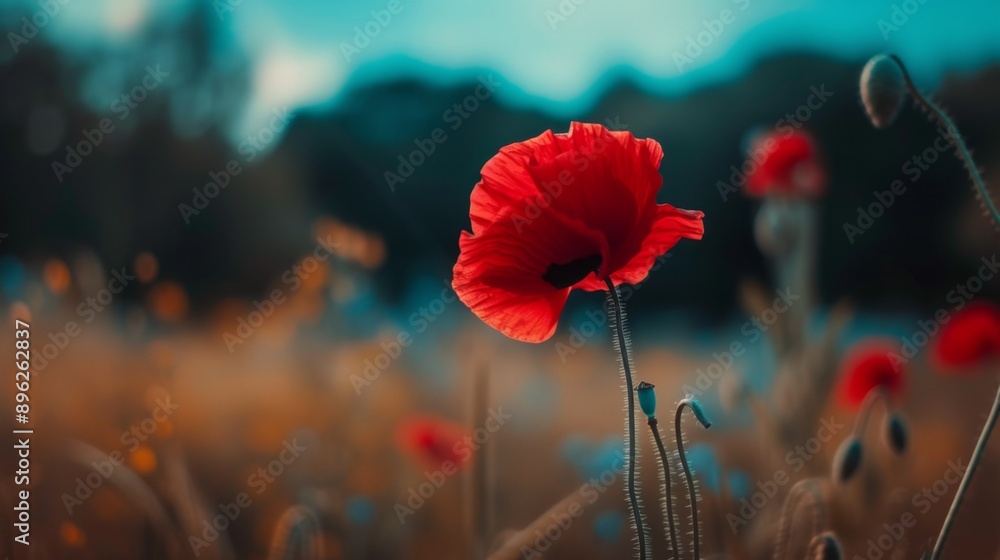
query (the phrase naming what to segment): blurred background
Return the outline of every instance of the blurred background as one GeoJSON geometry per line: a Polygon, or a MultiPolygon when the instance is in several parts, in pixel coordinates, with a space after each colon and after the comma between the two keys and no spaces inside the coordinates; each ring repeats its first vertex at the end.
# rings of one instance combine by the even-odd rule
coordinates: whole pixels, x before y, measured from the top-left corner
{"type": "MultiPolygon", "coordinates": [[[[944,318],[998,298],[1000,287],[981,271],[995,256],[996,230],[977,202],[963,163],[934,144],[940,133],[910,101],[890,129],[873,129],[861,104],[857,82],[866,60],[882,51],[898,54],[919,86],[949,111],[989,181],[1000,162],[1000,4],[974,1],[548,0],[300,2],[253,0],[4,0],[0,14],[0,133],[4,174],[0,198],[0,354],[15,357],[15,318],[31,323],[31,546],[15,543],[16,454],[4,450],[2,553],[15,558],[483,558],[518,539],[545,510],[588,483],[602,491],[569,526],[528,540],[544,558],[625,558],[631,538],[621,481],[622,395],[608,327],[588,314],[604,309],[599,293],[574,293],[554,338],[540,346],[515,343],[479,322],[449,289],[459,233],[468,227],[468,198],[484,163],[503,146],[584,120],[657,140],[664,148],[662,202],[705,212],[705,239],[681,242],[628,300],[638,376],[657,385],[662,411],[692,392],[717,422],[708,433],[691,423],[686,435],[701,494],[703,557],[770,558],[785,496],[797,479],[829,477],[837,447],[849,434],[859,408],[836,395],[857,348],[877,342],[895,352],[909,343],[916,351],[893,365],[893,406],[906,414],[912,444],[901,459],[871,435],[873,464],[849,490],[827,488],[826,528],[837,531],[849,556],[916,558],[937,533],[954,490],[949,461],[968,460],[997,383],[989,362],[972,364],[978,375],[947,376],[929,354],[944,318]],[[745,174],[755,166],[754,138],[794,131],[811,137],[826,193],[802,203],[811,213],[798,239],[803,285],[784,285],[786,260],[762,250],[754,226],[764,202],[744,193],[745,174]],[[797,468],[786,457],[832,418],[843,425],[797,468]],[[739,508],[781,470],[791,481],[745,517],[739,508]],[[900,520],[900,507],[917,518],[904,537],[882,547],[883,524],[900,520]],[[806,297],[790,318],[776,304],[783,287],[806,297]],[[928,511],[910,497],[932,487],[928,511]],[[458,472],[437,477],[441,463],[452,460],[458,472]]],[[[949,546],[953,557],[996,558],[997,451],[988,451],[949,546]]],[[[645,500],[656,547],[663,544],[654,448],[640,432],[645,500]]],[[[976,347],[986,358],[1000,343],[988,336],[976,347]]],[[[16,390],[5,381],[0,392],[13,411],[16,390]]],[[[795,526],[792,540],[809,542],[811,528],[795,526]]],[[[990,321],[966,332],[994,334],[990,321]]]]}

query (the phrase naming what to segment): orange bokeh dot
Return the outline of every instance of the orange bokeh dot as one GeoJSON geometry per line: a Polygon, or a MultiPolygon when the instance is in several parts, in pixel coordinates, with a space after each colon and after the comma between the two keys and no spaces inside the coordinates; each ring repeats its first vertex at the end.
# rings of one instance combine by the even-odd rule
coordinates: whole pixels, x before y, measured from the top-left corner
{"type": "Polygon", "coordinates": [[[20,320],[24,322],[30,322],[32,317],[29,307],[23,302],[18,301],[12,303],[9,310],[11,320],[20,320]]]}
{"type": "Polygon", "coordinates": [[[72,547],[79,547],[83,545],[86,539],[84,534],[80,528],[72,522],[65,521],[60,524],[59,531],[60,540],[65,544],[72,547]]]}
{"type": "Polygon", "coordinates": [[[144,251],[135,256],[133,265],[138,279],[141,283],[145,284],[153,281],[157,277],[159,269],[158,260],[153,254],[144,251]]]}
{"type": "Polygon", "coordinates": [[[70,273],[66,264],[62,261],[58,259],[51,259],[43,266],[43,278],[46,285],[53,293],[62,294],[66,292],[70,285],[70,273]]]}
{"type": "Polygon", "coordinates": [[[149,303],[152,313],[160,319],[171,322],[181,320],[187,313],[189,304],[186,292],[179,284],[169,281],[164,281],[154,285],[149,295],[149,303]]]}
{"type": "Polygon", "coordinates": [[[157,465],[157,459],[155,454],[148,446],[140,446],[129,456],[129,464],[135,471],[141,474],[148,474],[154,471],[157,465]]]}

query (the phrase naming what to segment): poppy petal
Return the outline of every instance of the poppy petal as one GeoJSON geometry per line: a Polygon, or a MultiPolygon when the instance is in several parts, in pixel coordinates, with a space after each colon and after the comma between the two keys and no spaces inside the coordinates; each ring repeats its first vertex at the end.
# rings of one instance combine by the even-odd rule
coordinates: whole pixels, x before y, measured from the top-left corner
{"type": "Polygon", "coordinates": [[[532,139],[508,145],[501,149],[499,153],[486,162],[481,171],[482,180],[474,187],[470,197],[470,216],[473,234],[478,234],[495,221],[503,208],[514,205],[524,206],[539,194],[538,187],[527,170],[534,160],[546,154],[554,155],[557,148],[556,135],[549,130],[532,139]]]}
{"type": "Polygon", "coordinates": [[[965,372],[976,372],[978,367],[1000,356],[1000,308],[991,303],[977,302],[966,305],[947,320],[942,322],[941,329],[932,346],[932,358],[937,368],[946,373],[965,372]]]}
{"type": "Polygon", "coordinates": [[[613,133],[600,125],[573,123],[568,135],[555,135],[560,145],[558,153],[536,163],[527,170],[542,191],[543,203],[566,215],[583,221],[606,236],[612,256],[605,269],[615,270],[630,260],[639,249],[641,237],[648,231],[656,209],[655,196],[663,181],[658,171],[663,152],[654,140],[638,140],[625,132],[613,133]]]}
{"type": "Polygon", "coordinates": [[[511,338],[527,342],[543,342],[554,334],[559,317],[570,291],[570,286],[558,287],[545,279],[553,267],[575,262],[585,262],[599,255],[593,262],[604,262],[608,257],[607,244],[603,236],[579,220],[572,219],[550,210],[544,210],[535,220],[525,221],[508,207],[478,236],[463,232],[459,241],[461,254],[454,268],[453,286],[460,299],[483,321],[511,338]]]}
{"type": "MultiPolygon", "coordinates": [[[[611,278],[615,285],[628,284],[637,284],[645,280],[656,259],[668,251],[682,238],[698,240],[702,238],[704,232],[703,213],[699,211],[693,211],[676,208],[670,205],[657,205],[656,216],[650,231],[641,241],[641,247],[628,262],[612,273],[611,278]]],[[[590,291],[600,291],[608,289],[603,281],[592,275],[575,287],[590,291]]]]}

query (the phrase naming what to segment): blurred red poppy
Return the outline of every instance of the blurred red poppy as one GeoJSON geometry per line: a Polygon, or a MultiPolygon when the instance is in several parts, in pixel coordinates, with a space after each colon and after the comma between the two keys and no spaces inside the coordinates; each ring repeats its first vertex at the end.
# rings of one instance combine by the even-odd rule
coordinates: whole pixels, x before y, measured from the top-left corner
{"type": "Polygon", "coordinates": [[[434,416],[415,416],[406,420],[398,426],[396,434],[397,442],[401,449],[416,461],[429,468],[440,469],[445,462],[450,462],[457,466],[461,466],[471,458],[473,448],[469,441],[468,431],[461,426],[434,416]]]}
{"type": "Polygon", "coordinates": [[[703,234],[702,213],[655,203],[662,181],[658,168],[663,155],[660,145],[652,139],[638,140],[629,132],[611,131],[600,125],[573,122],[567,134],[544,133],[535,138],[503,147],[482,169],[482,178],[471,194],[470,213],[472,232],[461,232],[460,255],[454,269],[453,287],[461,300],[483,321],[515,340],[540,343],[554,335],[559,316],[571,290],[606,291],[606,278],[616,285],[642,282],[657,258],[683,238],[700,239],[703,234]]]}
{"type": "Polygon", "coordinates": [[[955,371],[966,371],[989,360],[1000,356],[1000,308],[989,302],[973,302],[953,314],[949,320],[941,325],[941,331],[935,339],[931,349],[933,362],[941,369],[955,371]]]}
{"type": "Polygon", "coordinates": [[[762,134],[755,138],[750,149],[750,158],[757,164],[747,175],[745,190],[748,195],[754,197],[762,197],[771,195],[816,197],[822,194],[826,187],[826,174],[820,163],[815,144],[809,135],[801,131],[790,130],[780,132],[776,131],[762,134]]]}
{"type": "Polygon", "coordinates": [[[906,384],[906,377],[901,365],[893,360],[890,355],[899,351],[890,340],[875,339],[861,342],[849,350],[843,359],[839,377],[839,396],[842,404],[853,409],[860,406],[869,392],[876,387],[883,387],[890,398],[900,395],[904,391],[906,384]]]}

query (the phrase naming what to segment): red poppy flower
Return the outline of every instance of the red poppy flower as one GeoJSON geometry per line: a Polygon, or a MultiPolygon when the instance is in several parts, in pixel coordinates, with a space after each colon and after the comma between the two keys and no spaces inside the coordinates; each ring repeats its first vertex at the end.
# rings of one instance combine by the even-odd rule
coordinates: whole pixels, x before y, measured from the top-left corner
{"type": "Polygon", "coordinates": [[[397,428],[396,437],[398,445],[415,460],[425,465],[429,468],[438,469],[448,461],[459,467],[471,458],[471,447],[463,443],[469,434],[463,427],[433,416],[415,416],[406,420],[397,428]]]}
{"type": "Polygon", "coordinates": [[[627,132],[613,132],[600,125],[573,122],[567,134],[544,133],[535,138],[506,146],[483,166],[481,179],[471,194],[470,216],[472,232],[461,232],[460,255],[454,269],[453,287],[461,300],[485,322],[513,339],[539,343],[553,336],[559,316],[571,290],[605,291],[608,277],[615,285],[639,283],[646,277],[655,260],[683,238],[700,239],[703,234],[702,213],[657,204],[655,198],[663,181],[658,170],[663,154],[660,145],[652,139],[639,140],[627,132]]]}
{"type": "Polygon", "coordinates": [[[852,409],[860,406],[869,392],[876,387],[883,387],[890,397],[898,396],[905,389],[906,377],[901,365],[889,356],[897,352],[897,348],[889,340],[870,340],[861,343],[849,350],[843,361],[839,376],[840,382],[839,394],[842,403],[852,409]]]}
{"type": "Polygon", "coordinates": [[[985,302],[975,302],[954,313],[951,319],[941,325],[941,331],[932,344],[932,359],[941,369],[965,369],[982,364],[989,359],[1000,356],[1000,310],[993,304],[985,302]]]}
{"type": "Polygon", "coordinates": [[[751,160],[756,164],[747,175],[746,192],[751,197],[762,197],[770,195],[789,196],[805,195],[811,197],[820,196],[826,189],[826,174],[819,162],[819,158],[813,140],[806,133],[799,131],[775,132],[761,134],[753,141],[750,152],[751,160]]]}

